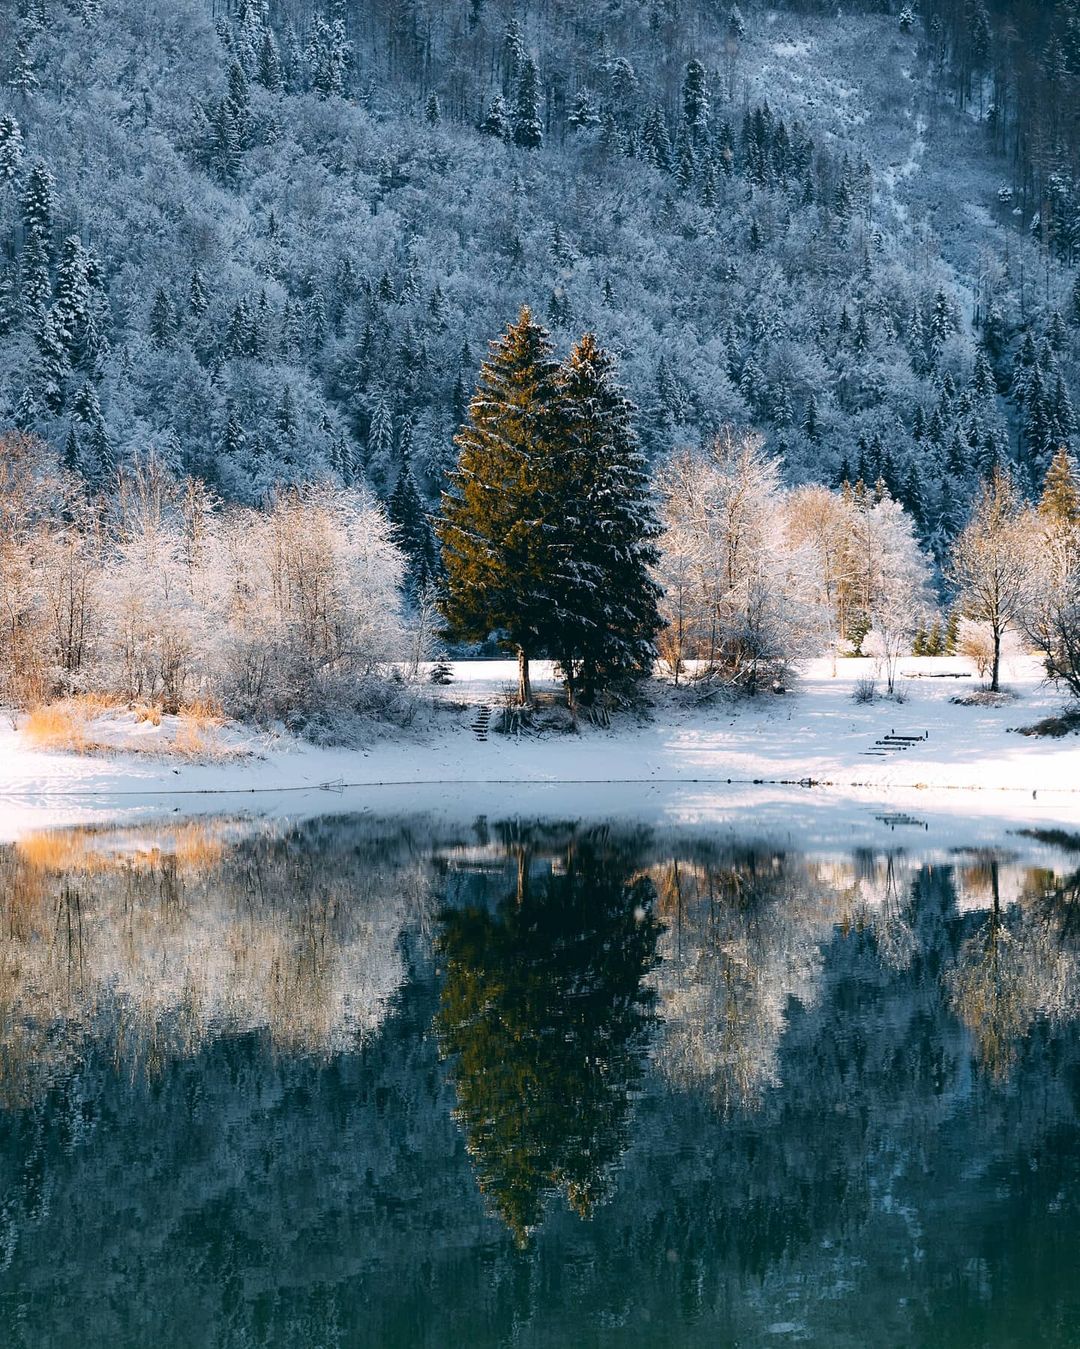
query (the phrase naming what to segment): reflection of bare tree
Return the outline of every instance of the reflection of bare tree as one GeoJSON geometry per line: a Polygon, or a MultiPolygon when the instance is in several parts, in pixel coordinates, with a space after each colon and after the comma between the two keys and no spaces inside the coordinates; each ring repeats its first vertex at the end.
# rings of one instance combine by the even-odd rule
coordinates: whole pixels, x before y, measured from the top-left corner
{"type": "Polygon", "coordinates": [[[376,1029],[405,974],[400,939],[403,926],[423,914],[430,887],[427,861],[414,855],[409,837],[392,842],[350,826],[312,825],[297,836],[269,830],[246,835],[232,824],[195,822],[167,831],[74,831],[36,835],[0,854],[0,1093],[22,1096],[40,1076],[78,1055],[83,1039],[99,1030],[106,1011],[118,1062],[152,1071],[169,1056],[190,1053],[215,1032],[265,1028],[278,1048],[294,1052],[329,1053],[376,1029]]]}
{"type": "Polygon", "coordinates": [[[875,909],[873,925],[879,956],[886,967],[899,971],[908,970],[918,949],[917,938],[905,915],[910,892],[910,878],[901,875],[896,856],[891,853],[886,856],[880,903],[875,909]]]}
{"type": "Polygon", "coordinates": [[[716,859],[665,863],[652,872],[661,898],[661,912],[669,925],[660,942],[661,963],[654,977],[665,1027],[657,1056],[664,1074],[681,1086],[706,1085],[720,1109],[756,1104],[767,1087],[778,1084],[778,1048],[792,997],[809,1007],[815,1002],[823,939],[831,930],[836,915],[822,906],[823,887],[803,863],[767,850],[747,850],[716,859]]]}
{"type": "Polygon", "coordinates": [[[1007,1079],[1016,1057],[1018,1045],[1039,1018],[1057,1021],[1076,1015],[1078,983],[1075,913],[1068,897],[1075,887],[1058,885],[1047,873],[1030,872],[1019,902],[1006,909],[1002,901],[1001,862],[994,856],[983,862],[988,880],[989,916],[965,942],[945,978],[952,1007],[971,1033],[979,1062],[995,1081],[1007,1079]]]}

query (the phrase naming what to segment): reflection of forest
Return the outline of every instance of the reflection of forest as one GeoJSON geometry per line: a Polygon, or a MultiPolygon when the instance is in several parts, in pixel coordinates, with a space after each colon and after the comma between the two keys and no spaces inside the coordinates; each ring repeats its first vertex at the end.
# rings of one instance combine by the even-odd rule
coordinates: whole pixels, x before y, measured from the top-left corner
{"type": "Polygon", "coordinates": [[[17,1096],[45,1069],[76,1060],[87,1037],[106,1034],[123,1060],[153,1069],[168,1057],[193,1053],[209,1036],[265,1027],[280,1051],[326,1053],[348,1047],[377,1026],[406,972],[399,942],[402,928],[421,919],[427,897],[427,863],[413,852],[413,836],[324,822],[289,831],[244,829],[230,821],[193,821],[168,830],[42,832],[0,852],[0,1090],[17,1096]]]}
{"type": "Polygon", "coordinates": [[[42,836],[0,853],[0,1195],[0,1324],[20,1327],[18,1344],[363,1343],[606,1343],[627,1344],[761,1342],[772,1323],[804,1322],[820,1343],[863,1343],[858,1328],[878,1324],[882,1344],[1047,1343],[1080,1316],[1074,1273],[1080,1250],[1080,1141],[1075,1120],[1080,1048],[1075,1030],[1080,863],[1046,844],[1031,861],[998,852],[934,858],[865,852],[831,856],[626,830],[479,826],[462,837],[356,818],[266,829],[232,824],[42,836]]]}
{"type": "MultiPolygon", "coordinates": [[[[209,1036],[265,1027],[280,1051],[329,1054],[375,1032],[406,975],[405,938],[424,944],[430,914],[440,902],[462,912],[441,928],[452,977],[446,993],[465,1034],[468,985],[496,978],[498,1015],[489,1015],[488,1069],[474,1044],[469,1076],[510,1072],[497,1037],[508,1037],[511,1014],[529,1026],[568,1007],[598,1024],[638,986],[635,1008],[655,999],[662,1032],[651,1040],[653,1057],[672,1085],[704,1089],[722,1111],[759,1104],[764,1091],[779,1084],[778,1054],[792,1005],[811,1010],[819,997],[823,955],[839,936],[869,933],[883,968],[937,967],[946,1003],[970,1031],[977,1058],[997,1079],[1007,1076],[1017,1043],[1039,1019],[1065,1021],[1077,1013],[1080,872],[1064,861],[1032,865],[989,850],[929,865],[900,853],[820,857],[755,845],[727,846],[633,830],[479,826],[462,837],[439,837],[421,822],[377,822],[366,818],[317,821],[293,828],[254,828],[229,820],[190,821],[165,829],[42,832],[0,852],[0,1090],[16,1096],[48,1068],[76,1060],[86,1036],[108,1034],[128,1064],[190,1053],[209,1036]],[[931,951],[912,906],[914,881],[928,868],[949,880],[956,912],[931,951]],[[589,973],[547,967],[554,953],[590,959],[589,941],[609,955],[587,1005],[571,980],[589,973]],[[522,987],[508,989],[489,965],[502,959],[519,969],[522,987]],[[618,928],[630,901],[651,915],[646,928],[618,928]],[[656,953],[626,945],[651,932],[656,953]],[[481,922],[477,901],[503,908],[481,922]]],[[[448,1055],[463,1052],[444,1020],[448,1055]]]]}

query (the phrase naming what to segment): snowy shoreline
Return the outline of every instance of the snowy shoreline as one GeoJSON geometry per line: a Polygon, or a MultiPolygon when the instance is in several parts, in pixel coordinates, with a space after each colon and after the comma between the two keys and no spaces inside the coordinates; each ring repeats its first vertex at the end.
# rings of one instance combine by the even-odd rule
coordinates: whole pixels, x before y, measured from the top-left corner
{"type": "MultiPolygon", "coordinates": [[[[170,814],[241,810],[285,816],[364,810],[432,811],[461,817],[515,814],[719,819],[734,811],[775,812],[777,819],[849,806],[859,814],[873,805],[972,820],[1080,827],[1080,737],[1028,738],[1011,730],[1061,710],[1061,698],[1041,681],[1036,663],[1020,659],[1005,673],[1016,698],[1004,706],[958,706],[949,699],[975,685],[970,673],[965,661],[942,658],[903,661],[904,702],[854,703],[854,683],[873,671],[871,661],[812,662],[793,693],[728,705],[689,705],[664,695],[647,720],[624,718],[609,731],[585,726],[580,733],[477,737],[472,726],[478,706],[496,707],[514,676],[510,661],[460,662],[449,686],[429,690],[436,704],[429,725],[376,740],[365,748],[328,748],[241,728],[225,728],[231,756],[220,762],[176,760],[164,754],[124,752],[125,744],[152,742],[153,727],[113,725],[116,753],[91,756],[36,749],[9,722],[0,731],[0,840],[44,827],[170,814]],[[888,734],[914,738],[883,756],[870,752],[888,734]]],[[[540,664],[538,685],[551,680],[550,668],[540,664]]]]}

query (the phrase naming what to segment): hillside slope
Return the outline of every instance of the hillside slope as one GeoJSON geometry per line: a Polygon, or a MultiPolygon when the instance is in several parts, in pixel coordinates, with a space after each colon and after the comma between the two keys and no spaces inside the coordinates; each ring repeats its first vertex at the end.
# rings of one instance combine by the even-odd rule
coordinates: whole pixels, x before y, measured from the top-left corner
{"type": "Polygon", "coordinates": [[[205,0],[38,0],[23,18],[0,16],[0,49],[9,52],[0,101],[0,331],[0,421],[38,431],[93,480],[147,447],[232,496],[254,500],[273,484],[331,473],[389,490],[406,458],[433,495],[453,455],[452,437],[487,342],[525,301],[546,315],[561,345],[588,326],[618,353],[647,448],[655,455],[733,420],[761,426],[794,480],[882,475],[938,547],[962,519],[975,482],[995,459],[1017,456],[1035,486],[1055,445],[1075,431],[1071,400],[1080,348],[1069,310],[1071,277],[1011,224],[977,120],[933,95],[918,37],[886,15],[827,17],[748,9],[744,25],[704,2],[681,7],[679,21],[655,19],[662,7],[621,3],[600,16],[547,7],[507,33],[510,7],[493,1],[441,7],[421,23],[414,5],[345,9],[341,28],[307,9],[246,3],[216,24],[205,0]],[[504,90],[508,141],[477,128],[491,109],[504,90]]]}

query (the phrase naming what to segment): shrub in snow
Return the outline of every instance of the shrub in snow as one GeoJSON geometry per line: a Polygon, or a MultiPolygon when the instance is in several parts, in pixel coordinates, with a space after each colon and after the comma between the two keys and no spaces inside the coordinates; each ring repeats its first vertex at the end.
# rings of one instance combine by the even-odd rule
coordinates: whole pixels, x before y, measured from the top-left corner
{"type": "Polygon", "coordinates": [[[980,679],[984,679],[992,669],[994,661],[994,644],[992,632],[987,624],[961,618],[960,622],[957,648],[958,654],[972,662],[980,679]]]}

